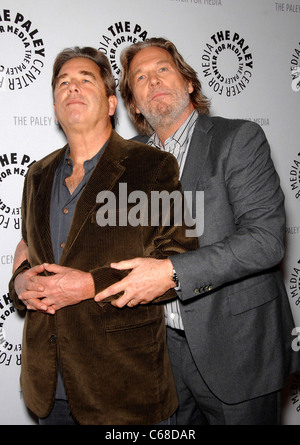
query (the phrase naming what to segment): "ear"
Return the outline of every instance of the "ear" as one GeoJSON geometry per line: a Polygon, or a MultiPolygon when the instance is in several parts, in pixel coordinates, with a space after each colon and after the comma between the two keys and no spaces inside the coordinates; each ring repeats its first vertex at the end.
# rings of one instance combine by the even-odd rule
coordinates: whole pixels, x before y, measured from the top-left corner
{"type": "Polygon", "coordinates": [[[135,107],[135,110],[136,114],[141,114],[141,112],[138,107],[135,107]]]}
{"type": "Polygon", "coordinates": [[[108,97],[109,114],[109,116],[113,116],[116,110],[117,104],[117,97],[114,95],[112,95],[108,97]]]}
{"type": "Polygon", "coordinates": [[[188,82],[188,89],[190,95],[194,90],[194,88],[191,82],[188,82]]]}
{"type": "Polygon", "coordinates": [[[54,102],[53,104],[53,106],[55,118],[56,122],[57,120],[56,111],[56,107],[54,102]]]}

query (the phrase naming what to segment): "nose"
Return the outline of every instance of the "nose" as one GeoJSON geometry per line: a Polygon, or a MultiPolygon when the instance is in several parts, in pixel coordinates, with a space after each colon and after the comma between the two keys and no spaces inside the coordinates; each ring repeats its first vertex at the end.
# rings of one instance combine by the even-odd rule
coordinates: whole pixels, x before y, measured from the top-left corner
{"type": "Polygon", "coordinates": [[[154,72],[150,74],[149,78],[149,82],[151,86],[157,86],[161,82],[159,77],[158,76],[156,72],[154,72]]]}
{"type": "Polygon", "coordinates": [[[72,92],[79,92],[80,87],[79,86],[78,82],[74,79],[72,79],[69,84],[69,91],[72,92]]]}

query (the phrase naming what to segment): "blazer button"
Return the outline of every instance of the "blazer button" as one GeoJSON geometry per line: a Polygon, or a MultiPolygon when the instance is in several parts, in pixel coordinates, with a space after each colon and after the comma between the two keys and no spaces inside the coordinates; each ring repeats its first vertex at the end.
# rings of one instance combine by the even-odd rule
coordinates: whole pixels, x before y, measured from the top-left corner
{"type": "Polygon", "coordinates": [[[197,288],[195,288],[194,291],[195,294],[199,294],[200,292],[201,291],[197,288]]]}
{"type": "Polygon", "coordinates": [[[52,343],[56,343],[56,335],[51,335],[49,340],[51,344],[52,343]]]}

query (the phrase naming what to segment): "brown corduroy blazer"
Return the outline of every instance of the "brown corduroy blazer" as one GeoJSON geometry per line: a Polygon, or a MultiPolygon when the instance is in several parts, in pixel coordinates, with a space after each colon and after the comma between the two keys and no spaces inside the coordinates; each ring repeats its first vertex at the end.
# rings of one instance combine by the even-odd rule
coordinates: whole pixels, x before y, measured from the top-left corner
{"type": "MultiPolygon", "coordinates": [[[[27,310],[23,336],[21,382],[25,403],[40,418],[49,414],[55,397],[59,357],[66,392],[73,416],[81,424],[155,424],[169,417],[176,409],[177,397],[169,363],[165,335],[163,304],[140,305],[134,308],[117,309],[108,302],[98,304],[92,299],[58,310],[54,316],[27,310]]],[[[133,227],[129,225],[100,227],[97,223],[97,211],[101,205],[95,201],[100,191],[112,191],[116,197],[116,212],[119,213],[119,183],[126,183],[128,194],[135,190],[144,191],[150,199],[150,190],[180,190],[177,161],[169,154],[133,141],[126,141],[113,131],[108,144],[78,202],[69,235],[59,264],[90,272],[94,280],[96,293],[124,276],[124,272],[114,271],[108,266],[112,262],[139,256],[163,258],[197,247],[197,238],[185,238],[185,228],[180,226],[143,226],[133,227]]],[[[49,218],[52,185],[55,171],[66,150],[65,146],[32,165],[25,180],[22,207],[22,236],[28,244],[30,266],[54,262],[51,241],[49,218]]],[[[13,289],[14,276],[10,283],[10,294],[19,310],[25,308],[13,289]]],[[[157,300],[164,300],[176,297],[173,289],[157,300]]]]}

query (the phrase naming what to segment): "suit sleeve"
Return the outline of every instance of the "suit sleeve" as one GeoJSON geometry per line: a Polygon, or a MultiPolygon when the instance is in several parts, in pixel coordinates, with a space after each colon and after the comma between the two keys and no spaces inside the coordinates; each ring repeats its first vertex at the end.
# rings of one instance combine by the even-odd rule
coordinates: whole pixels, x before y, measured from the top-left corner
{"type": "MultiPolygon", "coordinates": [[[[178,275],[182,289],[179,297],[183,300],[204,294],[223,285],[272,268],[278,265],[283,258],[284,250],[285,217],[284,204],[284,198],[280,185],[279,179],[270,156],[270,148],[263,131],[258,125],[248,122],[238,127],[233,136],[224,171],[224,181],[226,185],[228,201],[231,208],[235,229],[231,234],[209,245],[201,247],[195,251],[177,255],[171,259],[178,275]]],[[[218,223],[222,225],[222,215],[219,211],[218,223]]],[[[205,230],[212,230],[206,224],[205,230]]]]}

